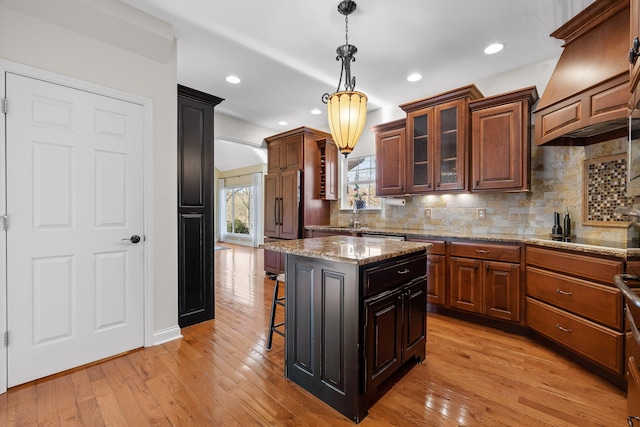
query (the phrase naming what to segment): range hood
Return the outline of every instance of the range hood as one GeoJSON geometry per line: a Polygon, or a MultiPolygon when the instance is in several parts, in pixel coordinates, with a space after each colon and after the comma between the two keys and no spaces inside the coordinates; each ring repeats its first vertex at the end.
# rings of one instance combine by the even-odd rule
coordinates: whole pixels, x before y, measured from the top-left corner
{"type": "Polygon", "coordinates": [[[565,41],[562,54],[535,111],[535,132],[534,139],[536,145],[587,145],[626,135],[628,123],[628,105],[631,95],[629,85],[630,12],[629,0],[597,0],[550,35],[565,41]]]}

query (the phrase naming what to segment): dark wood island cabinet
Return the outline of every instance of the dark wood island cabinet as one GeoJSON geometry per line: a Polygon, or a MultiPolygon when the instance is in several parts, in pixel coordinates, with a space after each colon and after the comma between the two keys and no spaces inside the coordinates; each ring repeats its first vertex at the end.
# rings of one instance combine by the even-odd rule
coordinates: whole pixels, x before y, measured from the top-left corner
{"type": "Polygon", "coordinates": [[[427,249],[431,243],[398,241],[366,237],[332,236],[266,243],[263,248],[286,253],[286,337],[285,376],[357,423],[365,417],[380,385],[409,360],[420,362],[425,358],[426,342],[427,249]]]}

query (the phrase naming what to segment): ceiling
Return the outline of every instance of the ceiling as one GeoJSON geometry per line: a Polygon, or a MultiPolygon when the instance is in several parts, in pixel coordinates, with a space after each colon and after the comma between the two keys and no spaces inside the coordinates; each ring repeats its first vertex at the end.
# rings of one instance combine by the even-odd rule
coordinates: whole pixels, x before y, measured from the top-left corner
{"type": "MultiPolygon", "coordinates": [[[[340,74],[340,62],[336,60],[336,48],[345,42],[345,17],[337,12],[338,0],[180,0],[122,0],[126,3],[173,24],[178,50],[178,83],[225,99],[215,110],[219,113],[279,132],[305,125],[326,129],[326,107],[321,100],[322,94],[336,91],[340,74]],[[238,76],[242,83],[234,85],[224,81],[229,74],[238,76]],[[321,109],[321,115],[310,114],[311,109],[321,109]]],[[[592,0],[357,0],[357,10],[348,18],[349,43],[359,48],[351,72],[357,79],[356,89],[367,94],[369,111],[426,97],[494,75],[561,55],[561,42],[548,35],[594,1],[592,0]],[[485,55],[482,50],[489,44],[498,41],[506,44],[505,50],[493,55],[485,55]],[[405,78],[416,71],[424,76],[419,82],[409,83],[405,78]]],[[[228,171],[231,158],[234,167],[255,154],[238,154],[253,148],[232,142],[216,147],[216,168],[228,171]],[[230,152],[222,146],[231,146],[230,152]]]]}

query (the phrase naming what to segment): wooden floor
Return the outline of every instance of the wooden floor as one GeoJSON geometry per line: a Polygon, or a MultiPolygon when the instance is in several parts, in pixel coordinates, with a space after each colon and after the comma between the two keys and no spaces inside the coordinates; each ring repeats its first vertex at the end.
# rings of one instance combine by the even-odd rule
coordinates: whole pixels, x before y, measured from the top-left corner
{"type": "MultiPolygon", "coordinates": [[[[122,356],[13,388],[0,397],[0,426],[69,425],[94,426],[251,426],[308,425],[353,426],[352,422],[283,377],[283,338],[276,334],[272,351],[265,350],[273,282],[263,275],[262,250],[223,244],[231,249],[215,251],[216,319],[183,329],[184,339],[131,352],[122,356]]],[[[427,358],[421,365],[415,365],[376,402],[360,425],[367,426],[627,426],[625,393],[529,339],[430,313],[428,317],[427,358]]]]}

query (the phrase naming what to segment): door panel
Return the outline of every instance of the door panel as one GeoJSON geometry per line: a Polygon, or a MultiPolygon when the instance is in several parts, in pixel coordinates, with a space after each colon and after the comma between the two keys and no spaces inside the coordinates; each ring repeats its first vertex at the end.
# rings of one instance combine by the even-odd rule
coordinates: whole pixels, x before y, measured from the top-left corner
{"type": "Polygon", "coordinates": [[[18,75],[6,73],[7,96],[11,101],[11,110],[6,117],[7,151],[7,209],[11,222],[7,235],[7,318],[10,341],[7,351],[8,363],[8,385],[12,386],[142,346],[144,342],[143,319],[144,310],[143,275],[144,239],[136,244],[129,237],[143,234],[143,106],[18,75]]]}
{"type": "Polygon", "coordinates": [[[290,171],[281,173],[281,180],[282,190],[279,209],[280,213],[280,238],[287,239],[296,239],[302,236],[299,231],[300,205],[300,195],[301,171],[290,171]]]}

